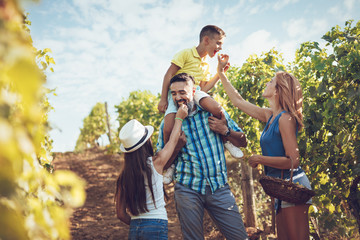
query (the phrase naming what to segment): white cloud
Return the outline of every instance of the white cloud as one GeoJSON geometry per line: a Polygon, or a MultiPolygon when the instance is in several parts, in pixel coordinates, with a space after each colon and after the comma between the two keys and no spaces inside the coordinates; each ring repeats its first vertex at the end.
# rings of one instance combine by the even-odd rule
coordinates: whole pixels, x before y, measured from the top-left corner
{"type": "Polygon", "coordinates": [[[360,1],[354,2],[356,1],[350,0],[345,0],[342,5],[341,3],[340,3],[330,8],[329,7],[328,14],[329,12],[332,16],[334,18],[339,21],[338,25],[343,25],[347,20],[354,19],[358,18],[358,10],[356,13],[355,6],[356,4],[359,5],[360,1]]]}
{"type": "MultiPolygon", "coordinates": [[[[243,8],[244,8],[245,0],[242,0],[240,1],[236,4],[235,5],[231,5],[231,6],[224,9],[221,14],[225,15],[226,16],[230,16],[230,17],[240,13],[243,8]]],[[[219,9],[218,7],[217,9],[219,9]]],[[[219,14],[218,12],[217,14],[219,14]]]]}
{"type": "Polygon", "coordinates": [[[316,19],[310,20],[302,18],[303,19],[291,19],[283,23],[283,27],[284,27],[290,38],[295,39],[298,41],[309,41],[314,38],[314,36],[318,37],[318,35],[321,35],[325,33],[325,32],[328,28],[328,22],[324,19],[316,19]]]}
{"type": "Polygon", "coordinates": [[[341,10],[338,6],[334,6],[332,7],[327,11],[334,16],[338,17],[339,16],[343,14],[341,14],[341,10]]]}
{"type": "MultiPolygon", "coordinates": [[[[329,30],[330,30],[329,27],[330,27],[328,21],[325,19],[319,19],[315,18],[317,19],[312,20],[311,26],[310,37],[309,35],[310,39],[312,36],[320,35],[318,34],[322,35],[329,30]]],[[[308,40],[310,40],[309,38],[308,40]]]]}
{"type": "Polygon", "coordinates": [[[253,15],[258,14],[261,10],[262,6],[258,5],[249,9],[249,15],[253,15]]]}
{"type": "Polygon", "coordinates": [[[307,28],[306,21],[305,19],[290,19],[292,20],[287,21],[283,24],[288,34],[291,38],[295,38],[300,36],[307,32],[307,28]]]}
{"type": "Polygon", "coordinates": [[[344,0],[344,4],[345,4],[347,10],[352,10],[354,6],[355,2],[355,0],[344,0]]]}
{"type": "Polygon", "coordinates": [[[236,65],[242,64],[250,55],[255,54],[259,55],[264,52],[266,52],[275,47],[278,45],[278,40],[272,38],[270,32],[264,30],[261,30],[254,32],[251,34],[239,44],[230,46],[229,48],[231,55],[230,53],[231,62],[236,63],[236,65]]]}
{"type": "Polygon", "coordinates": [[[273,9],[276,10],[280,10],[289,4],[292,4],[298,2],[298,0],[279,0],[273,4],[273,9]]]}
{"type": "Polygon", "coordinates": [[[299,48],[300,44],[299,41],[293,40],[288,41],[279,43],[278,48],[277,48],[282,55],[284,59],[284,62],[285,64],[294,60],[296,49],[299,48]]]}

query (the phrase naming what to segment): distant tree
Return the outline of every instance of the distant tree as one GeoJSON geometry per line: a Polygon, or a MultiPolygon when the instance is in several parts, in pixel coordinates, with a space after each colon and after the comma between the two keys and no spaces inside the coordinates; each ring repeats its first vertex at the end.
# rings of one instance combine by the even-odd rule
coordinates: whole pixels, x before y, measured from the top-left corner
{"type": "Polygon", "coordinates": [[[159,113],[157,107],[160,97],[154,95],[149,91],[132,91],[127,99],[125,99],[114,107],[117,109],[119,126],[118,133],[122,127],[127,122],[132,119],[136,119],[144,125],[149,125],[153,126],[155,130],[152,139],[151,137],[154,147],[156,143],[158,135],[158,131],[161,121],[163,118],[163,114],[159,113]]]}
{"type": "Polygon", "coordinates": [[[76,142],[75,151],[80,151],[90,147],[94,147],[99,145],[98,142],[99,137],[107,132],[106,110],[104,103],[99,102],[93,107],[89,115],[83,119],[83,126],[80,130],[80,134],[76,142]]]}

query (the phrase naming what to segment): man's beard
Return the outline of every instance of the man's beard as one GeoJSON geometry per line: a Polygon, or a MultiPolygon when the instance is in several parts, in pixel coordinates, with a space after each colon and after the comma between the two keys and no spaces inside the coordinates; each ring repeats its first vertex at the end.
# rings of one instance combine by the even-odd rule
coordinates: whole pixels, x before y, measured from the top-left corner
{"type": "MultiPolygon", "coordinates": [[[[195,105],[195,103],[192,99],[192,101],[186,102],[186,105],[188,109],[188,114],[189,116],[191,112],[192,112],[195,105]]],[[[180,100],[176,102],[178,107],[180,106],[179,102],[185,103],[184,102],[186,101],[182,100],[180,100]]]]}

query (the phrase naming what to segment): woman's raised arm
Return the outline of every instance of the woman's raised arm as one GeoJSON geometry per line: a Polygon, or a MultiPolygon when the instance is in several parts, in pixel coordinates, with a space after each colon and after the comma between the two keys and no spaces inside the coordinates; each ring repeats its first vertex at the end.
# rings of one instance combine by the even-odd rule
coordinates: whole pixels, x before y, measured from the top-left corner
{"type": "Polygon", "coordinates": [[[226,92],[234,106],[238,108],[250,116],[255,118],[261,121],[266,122],[271,115],[272,113],[270,109],[268,108],[262,108],[255,105],[243,99],[243,98],[239,93],[233,86],[226,76],[225,74],[225,70],[224,70],[228,64],[229,56],[224,54],[222,56],[218,55],[218,66],[217,70],[221,81],[226,92]]]}

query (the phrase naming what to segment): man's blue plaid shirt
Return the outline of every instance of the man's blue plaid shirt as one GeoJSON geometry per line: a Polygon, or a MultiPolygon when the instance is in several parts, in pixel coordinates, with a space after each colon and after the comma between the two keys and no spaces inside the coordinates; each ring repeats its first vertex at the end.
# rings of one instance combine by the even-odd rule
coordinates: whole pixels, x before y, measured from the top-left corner
{"type": "MultiPolygon", "coordinates": [[[[224,186],[227,182],[227,176],[226,159],[225,159],[223,142],[220,135],[211,130],[208,123],[208,118],[211,114],[197,106],[196,113],[184,119],[182,127],[187,139],[187,143],[180,151],[175,162],[176,166],[175,177],[176,182],[193,190],[202,194],[205,194],[205,188],[208,183],[213,193],[219,188],[224,186]]],[[[241,133],[242,131],[234,121],[230,117],[227,112],[224,111],[230,129],[241,133]]],[[[157,151],[161,150],[164,146],[163,137],[163,121],[160,127],[157,146],[157,151]]]]}

